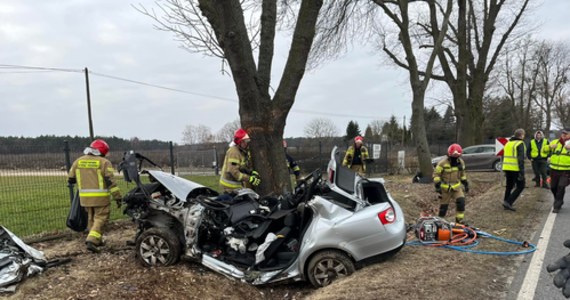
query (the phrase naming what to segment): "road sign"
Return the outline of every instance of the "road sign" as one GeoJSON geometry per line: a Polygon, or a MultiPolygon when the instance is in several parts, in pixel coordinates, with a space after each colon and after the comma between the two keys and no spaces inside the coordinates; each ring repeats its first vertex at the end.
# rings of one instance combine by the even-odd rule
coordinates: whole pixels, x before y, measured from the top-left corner
{"type": "Polygon", "coordinates": [[[498,137],[500,138],[496,138],[495,145],[495,155],[498,156],[503,156],[504,146],[508,141],[508,139],[503,137],[498,137]]]}
{"type": "Polygon", "coordinates": [[[373,144],[373,159],[379,159],[380,157],[381,148],[381,144],[373,144]]]}

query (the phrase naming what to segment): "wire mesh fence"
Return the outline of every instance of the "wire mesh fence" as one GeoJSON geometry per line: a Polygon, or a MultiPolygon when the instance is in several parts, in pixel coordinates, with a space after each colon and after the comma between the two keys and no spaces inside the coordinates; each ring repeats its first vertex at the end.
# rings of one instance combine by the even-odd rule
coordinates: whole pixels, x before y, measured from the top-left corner
{"type": "MultiPolygon", "coordinates": [[[[65,224],[74,190],[67,182],[67,171],[73,161],[82,155],[81,146],[64,143],[58,148],[26,145],[26,149],[3,146],[0,156],[0,224],[8,228],[17,235],[26,237],[47,232],[51,233],[68,230],[65,224]]],[[[184,177],[193,176],[210,176],[210,187],[217,189],[217,179],[225,153],[228,148],[227,144],[194,145],[190,146],[174,146],[170,145],[170,149],[144,150],[139,152],[155,164],[155,168],[159,168],[166,172],[171,172],[184,177]]],[[[340,140],[316,140],[304,139],[290,142],[287,151],[298,162],[303,174],[307,174],[318,168],[325,170],[334,146],[338,146],[342,156],[348,146],[340,140]]],[[[368,166],[368,174],[372,176],[397,172],[400,167],[397,162],[397,153],[401,147],[383,143],[371,142],[366,146],[380,153],[370,153],[376,158],[368,166]]],[[[125,151],[137,149],[113,149],[107,156],[116,168],[121,161],[125,151]]],[[[120,174],[115,174],[117,183],[123,193],[133,188],[133,183],[126,183],[120,174]]],[[[112,207],[111,220],[125,218],[120,210],[112,207]]],[[[407,168],[414,169],[413,158],[407,162],[407,168]]],[[[412,148],[406,156],[413,157],[414,152],[412,148]]]]}

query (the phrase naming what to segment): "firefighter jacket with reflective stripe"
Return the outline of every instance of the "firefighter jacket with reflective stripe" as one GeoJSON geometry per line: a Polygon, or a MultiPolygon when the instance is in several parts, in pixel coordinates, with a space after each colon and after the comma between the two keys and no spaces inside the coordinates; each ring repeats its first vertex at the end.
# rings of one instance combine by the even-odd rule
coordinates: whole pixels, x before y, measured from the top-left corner
{"type": "Polygon", "coordinates": [[[548,140],[543,138],[539,141],[535,140],[537,139],[532,139],[529,144],[529,148],[527,150],[527,155],[529,159],[546,159],[550,153],[550,149],[548,145],[548,140]]]}
{"type": "Polygon", "coordinates": [[[465,169],[465,163],[461,158],[457,158],[457,164],[452,167],[450,159],[451,158],[447,157],[438,162],[435,168],[433,176],[434,183],[441,183],[441,187],[443,191],[459,190],[462,185],[461,181],[467,180],[465,169]]]}
{"type": "Polygon", "coordinates": [[[74,178],[77,183],[80,197],[81,206],[88,207],[96,207],[105,206],[110,203],[110,196],[112,195],[114,199],[122,199],[119,187],[118,188],[114,179],[114,170],[110,161],[103,157],[92,155],[84,155],[75,160],[68,174],[69,178],[74,178]]]}
{"type": "Polygon", "coordinates": [[[288,166],[289,171],[293,173],[297,179],[300,175],[300,168],[296,162],[290,155],[286,153],[287,166],[288,166]]]}
{"type": "Polygon", "coordinates": [[[229,148],[226,153],[219,183],[222,190],[235,189],[239,189],[243,187],[243,183],[248,182],[251,169],[251,163],[249,157],[249,152],[239,149],[239,146],[235,145],[229,148]]]}
{"type": "Polygon", "coordinates": [[[503,161],[502,171],[510,171],[515,172],[524,171],[524,154],[526,151],[526,147],[524,141],[520,139],[516,138],[511,138],[504,148],[503,161]]]}
{"type": "Polygon", "coordinates": [[[355,149],[355,147],[354,146],[350,146],[347,150],[342,164],[345,166],[349,168],[353,165],[357,164],[361,164],[363,167],[363,171],[366,171],[366,167],[365,160],[369,158],[368,150],[365,146],[361,146],[360,149],[355,149]]]}
{"type": "Polygon", "coordinates": [[[562,144],[558,138],[556,141],[552,141],[550,145],[556,145],[556,149],[552,149],[552,154],[550,160],[550,168],[556,170],[562,171],[566,171],[570,170],[570,154],[569,150],[565,148],[563,142],[562,144]]]}

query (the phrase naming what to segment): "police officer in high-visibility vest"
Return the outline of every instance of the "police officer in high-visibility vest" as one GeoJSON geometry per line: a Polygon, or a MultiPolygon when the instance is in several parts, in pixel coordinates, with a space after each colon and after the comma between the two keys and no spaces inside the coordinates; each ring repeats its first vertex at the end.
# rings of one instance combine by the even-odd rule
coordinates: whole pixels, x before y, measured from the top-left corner
{"type": "Polygon", "coordinates": [[[566,128],[561,131],[560,138],[551,142],[549,146],[551,153],[550,161],[551,185],[551,190],[554,196],[553,213],[558,213],[563,205],[566,186],[569,184],[570,170],[570,128],[566,128]]]}
{"type": "Polygon", "coordinates": [[[81,206],[87,210],[88,214],[88,226],[89,232],[85,242],[88,250],[96,253],[100,252],[100,248],[103,244],[102,236],[104,232],[104,228],[108,221],[110,216],[110,197],[112,196],[116,203],[118,208],[121,208],[122,197],[114,179],[114,170],[110,161],[104,157],[109,153],[109,146],[103,139],[96,139],[84,151],[84,155],[75,160],[68,174],[68,182],[72,184],[77,183],[80,199],[81,206]]]}
{"type": "Polygon", "coordinates": [[[349,168],[360,175],[362,177],[364,177],[366,170],[366,160],[369,159],[368,149],[363,145],[363,136],[358,136],[354,138],[354,144],[350,146],[347,150],[343,160],[342,165],[349,168]]]}
{"type": "Polygon", "coordinates": [[[503,162],[502,169],[506,176],[506,188],[504,196],[503,206],[505,210],[517,211],[513,206],[513,205],[525,187],[525,178],[524,161],[526,149],[524,141],[525,133],[524,129],[520,128],[515,130],[514,135],[505,146],[503,151],[503,162]],[[516,184],[516,188],[513,190],[516,184]]]}
{"type": "Polygon", "coordinates": [[[535,178],[535,187],[549,188],[547,181],[547,159],[550,153],[549,142],[544,136],[542,131],[538,130],[535,134],[533,139],[531,139],[527,148],[527,156],[529,160],[531,160],[533,170],[535,178]]]}
{"type": "Polygon", "coordinates": [[[249,148],[250,138],[247,132],[244,129],[240,128],[234,132],[234,139],[226,153],[219,183],[221,190],[228,194],[236,193],[240,189],[247,187],[257,186],[262,182],[258,172],[252,170],[249,148]]]}
{"type": "Polygon", "coordinates": [[[464,223],[465,211],[465,196],[463,192],[469,192],[469,186],[466,175],[464,162],[460,157],[462,154],[462,147],[458,144],[451,144],[448,149],[448,155],[436,164],[433,176],[436,192],[442,195],[441,196],[439,211],[439,217],[445,217],[451,200],[455,200],[456,206],[456,223],[464,223]]]}

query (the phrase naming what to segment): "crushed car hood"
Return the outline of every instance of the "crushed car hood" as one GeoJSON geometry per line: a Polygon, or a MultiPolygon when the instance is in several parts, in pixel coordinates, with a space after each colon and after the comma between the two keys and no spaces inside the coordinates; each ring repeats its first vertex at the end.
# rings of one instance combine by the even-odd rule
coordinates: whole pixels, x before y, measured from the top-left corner
{"type": "Polygon", "coordinates": [[[213,193],[218,194],[214,190],[189,180],[161,171],[152,170],[147,172],[171,192],[174,196],[183,201],[186,201],[190,193],[203,190],[207,191],[209,193],[213,193]]]}
{"type": "Polygon", "coordinates": [[[7,229],[0,225],[0,292],[14,292],[18,283],[25,278],[43,272],[47,262],[44,256],[43,252],[37,250],[27,245],[15,235],[7,229]]]}

